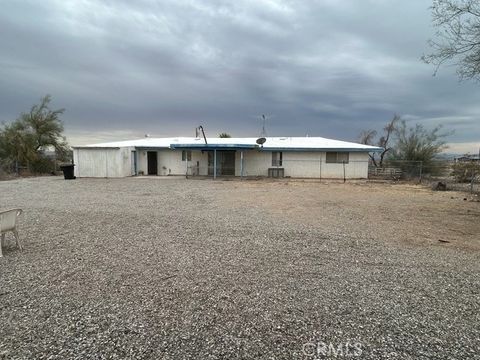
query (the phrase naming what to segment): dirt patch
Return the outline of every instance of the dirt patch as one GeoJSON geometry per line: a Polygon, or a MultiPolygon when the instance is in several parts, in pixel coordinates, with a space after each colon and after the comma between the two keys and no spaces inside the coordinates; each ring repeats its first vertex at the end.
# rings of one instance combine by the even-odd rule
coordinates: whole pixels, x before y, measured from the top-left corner
{"type": "Polygon", "coordinates": [[[355,238],[370,238],[381,242],[386,241],[417,244],[436,245],[442,240],[460,248],[480,249],[480,205],[476,196],[460,192],[436,192],[425,186],[420,185],[356,182],[343,184],[338,182],[271,182],[267,183],[248,181],[237,185],[235,189],[225,201],[229,206],[255,207],[262,211],[268,212],[278,217],[279,221],[296,222],[331,233],[339,232],[355,238]]]}

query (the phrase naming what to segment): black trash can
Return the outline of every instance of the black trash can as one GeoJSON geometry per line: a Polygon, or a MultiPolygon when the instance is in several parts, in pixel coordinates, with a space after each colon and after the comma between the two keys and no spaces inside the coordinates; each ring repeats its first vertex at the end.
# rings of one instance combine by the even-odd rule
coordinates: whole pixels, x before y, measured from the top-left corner
{"type": "Polygon", "coordinates": [[[64,176],[64,179],[67,180],[75,179],[76,178],[74,175],[74,164],[64,164],[66,165],[61,165],[60,168],[63,172],[64,176]]]}

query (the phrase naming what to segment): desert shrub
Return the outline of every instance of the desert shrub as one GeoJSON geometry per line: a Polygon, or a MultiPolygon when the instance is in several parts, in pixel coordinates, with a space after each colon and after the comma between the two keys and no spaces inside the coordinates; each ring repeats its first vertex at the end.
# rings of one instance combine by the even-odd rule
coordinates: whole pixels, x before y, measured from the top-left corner
{"type": "Polygon", "coordinates": [[[477,176],[480,176],[480,164],[475,162],[458,162],[453,165],[452,170],[452,176],[459,182],[469,182],[477,176]]]}
{"type": "Polygon", "coordinates": [[[32,173],[37,174],[43,174],[52,173],[55,169],[55,163],[53,159],[46,157],[38,157],[37,159],[30,164],[29,168],[32,173]]]}

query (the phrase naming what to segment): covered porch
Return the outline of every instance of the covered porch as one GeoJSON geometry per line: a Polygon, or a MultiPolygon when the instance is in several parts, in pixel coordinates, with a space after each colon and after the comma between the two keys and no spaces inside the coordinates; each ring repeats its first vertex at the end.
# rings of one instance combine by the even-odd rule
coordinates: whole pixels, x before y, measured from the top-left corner
{"type": "Polygon", "coordinates": [[[255,146],[245,145],[223,144],[202,144],[188,145],[176,144],[171,146],[173,150],[182,150],[182,162],[185,162],[185,173],[188,175],[210,176],[214,178],[218,176],[245,176],[245,152],[256,148],[255,146]]]}

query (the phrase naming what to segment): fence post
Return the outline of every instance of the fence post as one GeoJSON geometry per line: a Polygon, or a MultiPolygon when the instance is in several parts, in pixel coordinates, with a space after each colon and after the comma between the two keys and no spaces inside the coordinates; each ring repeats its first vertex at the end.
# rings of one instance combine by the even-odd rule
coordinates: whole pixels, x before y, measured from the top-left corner
{"type": "Polygon", "coordinates": [[[217,175],[217,152],[215,148],[214,151],[214,170],[213,179],[216,179],[217,175]]]}
{"type": "Polygon", "coordinates": [[[473,195],[473,190],[474,180],[476,179],[476,175],[474,169],[472,169],[471,179],[470,190],[470,191],[473,195]]]}
{"type": "Polygon", "coordinates": [[[419,182],[422,183],[422,177],[423,163],[424,162],[420,161],[420,165],[419,176],[419,182]]]}
{"type": "Polygon", "coordinates": [[[345,184],[346,180],[346,175],[345,166],[345,162],[344,160],[342,161],[343,165],[343,181],[345,184]]]}
{"type": "Polygon", "coordinates": [[[320,152],[319,168],[320,173],[319,176],[320,181],[322,178],[322,153],[320,152]]]}
{"type": "Polygon", "coordinates": [[[244,154],[243,150],[241,150],[240,155],[241,160],[240,163],[240,174],[241,180],[243,180],[244,164],[244,154]]]}

